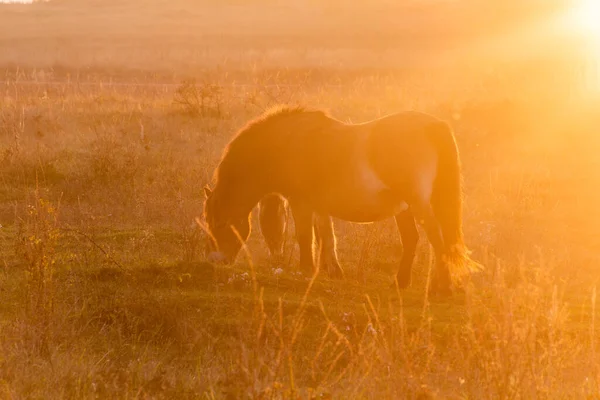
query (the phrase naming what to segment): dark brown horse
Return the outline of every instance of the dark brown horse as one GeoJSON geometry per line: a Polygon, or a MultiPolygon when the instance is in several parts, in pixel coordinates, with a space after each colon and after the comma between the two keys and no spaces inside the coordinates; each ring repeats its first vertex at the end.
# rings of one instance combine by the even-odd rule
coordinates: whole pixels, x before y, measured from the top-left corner
{"type": "Polygon", "coordinates": [[[418,236],[415,219],[423,226],[435,252],[436,264],[435,288],[442,292],[450,292],[452,278],[480,266],[469,258],[463,239],[461,210],[462,204],[460,162],[454,136],[448,124],[429,115],[417,112],[401,112],[360,124],[343,123],[320,111],[283,107],[271,111],[246,125],[229,143],[215,172],[213,190],[205,186],[204,216],[210,238],[210,260],[232,262],[250,234],[250,212],[260,202],[260,226],[272,254],[281,253],[288,205],[293,215],[300,252],[300,267],[310,274],[316,266],[312,235],[316,234],[319,251],[316,258],[331,276],[343,276],[343,271],[338,261],[332,217],[359,223],[367,223],[395,216],[404,249],[397,276],[398,285],[405,288],[410,284],[412,267],[418,236]]]}

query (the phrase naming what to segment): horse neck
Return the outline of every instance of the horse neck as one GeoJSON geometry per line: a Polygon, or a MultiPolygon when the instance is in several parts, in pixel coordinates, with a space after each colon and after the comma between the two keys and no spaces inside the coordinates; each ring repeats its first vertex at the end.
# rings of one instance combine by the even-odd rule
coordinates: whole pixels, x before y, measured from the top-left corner
{"type": "Polygon", "coordinates": [[[259,200],[266,194],[257,188],[249,185],[247,181],[243,184],[230,184],[219,182],[215,187],[215,193],[218,197],[219,202],[222,206],[221,211],[230,216],[244,216],[250,213],[259,200]]]}

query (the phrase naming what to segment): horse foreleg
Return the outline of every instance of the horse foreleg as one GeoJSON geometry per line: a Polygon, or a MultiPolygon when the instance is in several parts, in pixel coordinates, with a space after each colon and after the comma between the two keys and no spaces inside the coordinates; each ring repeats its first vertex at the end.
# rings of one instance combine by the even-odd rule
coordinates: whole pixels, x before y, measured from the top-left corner
{"type": "Polygon", "coordinates": [[[414,259],[419,236],[414,217],[410,211],[405,211],[395,216],[396,223],[401,239],[403,251],[396,279],[399,287],[404,288],[410,286],[411,282],[412,266],[414,259]]]}
{"type": "Polygon", "coordinates": [[[426,232],[429,241],[434,249],[436,264],[436,275],[432,283],[432,290],[441,294],[450,294],[451,290],[451,279],[448,265],[444,258],[444,241],[440,225],[435,217],[432,207],[428,204],[417,204],[416,207],[411,207],[418,222],[422,225],[426,232]]]}
{"type": "Polygon", "coordinates": [[[335,234],[332,220],[330,216],[322,215],[317,215],[315,223],[315,232],[317,236],[317,243],[319,247],[319,259],[320,265],[325,266],[328,272],[331,277],[343,278],[344,274],[343,270],[340,265],[337,256],[337,247],[335,234]]]}
{"type": "Polygon", "coordinates": [[[259,204],[259,223],[261,232],[264,238],[272,258],[276,262],[280,262],[283,257],[283,250],[287,225],[288,211],[287,202],[284,198],[277,194],[271,194],[264,197],[259,204]]]}
{"type": "Polygon", "coordinates": [[[290,206],[294,219],[296,234],[296,238],[299,246],[300,260],[300,269],[309,274],[313,274],[314,268],[313,239],[313,211],[300,204],[290,202],[290,206]]]}

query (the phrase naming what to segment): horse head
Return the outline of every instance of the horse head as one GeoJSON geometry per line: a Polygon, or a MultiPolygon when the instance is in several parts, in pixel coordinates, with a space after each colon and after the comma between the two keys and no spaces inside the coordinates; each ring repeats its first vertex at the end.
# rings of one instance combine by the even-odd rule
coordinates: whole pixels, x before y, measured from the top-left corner
{"type": "Polygon", "coordinates": [[[205,254],[209,262],[227,263],[232,263],[235,259],[241,248],[248,238],[250,234],[250,215],[246,215],[238,216],[234,211],[229,209],[226,203],[221,200],[218,190],[212,190],[207,185],[204,189],[205,198],[204,209],[204,218],[208,237],[206,243],[205,254]]]}

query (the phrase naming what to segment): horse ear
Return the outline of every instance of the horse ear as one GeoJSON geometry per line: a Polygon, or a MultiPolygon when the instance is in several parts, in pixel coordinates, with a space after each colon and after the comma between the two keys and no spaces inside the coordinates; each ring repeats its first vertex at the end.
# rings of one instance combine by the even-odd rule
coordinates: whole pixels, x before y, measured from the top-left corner
{"type": "Polygon", "coordinates": [[[212,193],[212,191],[207,184],[206,187],[205,185],[203,189],[204,191],[205,197],[208,198],[209,198],[212,193]]]}

